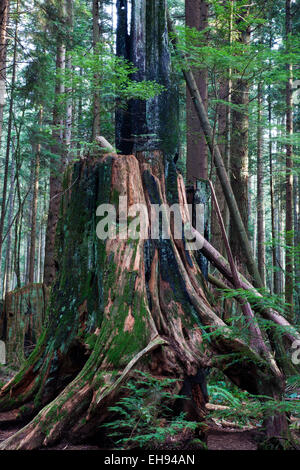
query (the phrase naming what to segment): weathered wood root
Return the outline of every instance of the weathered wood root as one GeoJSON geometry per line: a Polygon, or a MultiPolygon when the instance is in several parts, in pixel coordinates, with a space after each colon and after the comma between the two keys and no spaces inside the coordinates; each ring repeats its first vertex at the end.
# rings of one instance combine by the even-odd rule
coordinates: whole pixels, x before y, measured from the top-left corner
{"type": "Polygon", "coordinates": [[[96,237],[96,210],[99,204],[110,202],[117,206],[119,196],[127,196],[129,207],[137,203],[146,205],[179,202],[182,209],[183,222],[187,223],[187,212],[183,205],[186,196],[183,181],[170,166],[166,179],[161,153],[140,154],[137,159],[133,156],[108,155],[96,160],[91,159],[78,162],[66,173],[65,190],[57,234],[57,255],[58,271],[57,280],[52,289],[48,314],[49,324],[37,347],[18,376],[0,391],[0,410],[13,410],[29,403],[38,414],[28,425],[2,444],[0,449],[31,449],[52,445],[63,436],[82,440],[99,429],[99,424],[109,417],[108,407],[116,401],[122,393],[121,385],[129,378],[134,366],[158,376],[169,376],[180,380],[196,374],[199,368],[210,364],[221,368],[235,383],[251,392],[273,396],[281,391],[282,379],[279,370],[261,357],[241,339],[236,337],[212,309],[207,300],[202,276],[191,252],[183,241],[175,241],[172,236],[167,240],[124,239],[120,234],[115,238],[102,241],[96,237]],[[178,190],[167,196],[166,187],[174,187],[178,190]],[[203,328],[213,336],[204,341],[203,328]]]}

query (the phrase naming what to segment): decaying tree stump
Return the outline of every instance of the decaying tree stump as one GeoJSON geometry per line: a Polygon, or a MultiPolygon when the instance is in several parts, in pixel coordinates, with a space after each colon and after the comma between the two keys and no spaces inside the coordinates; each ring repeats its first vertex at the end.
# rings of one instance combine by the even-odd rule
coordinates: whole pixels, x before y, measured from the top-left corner
{"type": "MultiPolygon", "coordinates": [[[[0,445],[0,449],[33,449],[54,444],[64,436],[72,441],[81,441],[97,432],[104,421],[112,418],[109,408],[124,394],[122,386],[138,369],[159,377],[176,378],[178,382],[177,391],[186,383],[196,420],[203,419],[207,398],[204,387],[199,386],[202,368],[207,366],[218,367],[236,384],[254,394],[262,394],[280,400],[285,382],[275,361],[261,355],[244,340],[237,337],[212,308],[208,300],[206,283],[186,239],[176,239],[172,230],[170,238],[133,238],[124,234],[124,220],[132,223],[134,215],[129,212],[135,203],[145,207],[147,233],[160,222],[150,217],[152,204],[179,204],[183,225],[189,224],[189,215],[186,205],[186,193],[182,176],[178,175],[173,160],[178,147],[176,94],[171,80],[166,21],[166,0],[134,0],[131,4],[131,27],[128,35],[128,0],[118,0],[117,53],[132,61],[138,69],[134,78],[138,80],[156,80],[167,88],[161,95],[147,102],[130,102],[127,112],[119,111],[116,121],[116,144],[119,151],[137,155],[100,155],[77,162],[69,168],[65,176],[61,210],[56,233],[56,259],[57,275],[51,291],[47,313],[47,325],[35,349],[17,376],[0,391],[0,410],[11,418],[32,417],[30,423],[0,445]],[[116,208],[116,237],[104,240],[98,238],[96,231],[99,219],[96,214],[98,206],[110,203],[116,208]],[[119,197],[127,198],[128,213],[124,214],[119,208],[119,197]]],[[[285,414],[276,413],[266,421],[268,435],[277,437],[288,434],[285,414]]],[[[222,261],[223,271],[228,269],[222,261]]]]}
{"type": "MultiPolygon", "coordinates": [[[[184,240],[166,239],[126,239],[120,234],[114,239],[101,240],[97,238],[96,229],[99,219],[96,215],[97,206],[104,203],[111,203],[118,209],[119,196],[127,196],[128,208],[137,203],[146,204],[149,215],[150,204],[179,203],[184,224],[188,222],[188,212],[184,205],[186,196],[182,177],[169,165],[166,172],[161,152],[138,152],[137,157],[112,155],[86,159],[69,168],[65,178],[65,187],[56,241],[57,278],[51,292],[48,313],[48,325],[36,348],[18,375],[0,391],[0,411],[13,410],[12,416],[35,416],[30,423],[16,434],[1,444],[0,449],[31,449],[52,445],[64,436],[73,441],[81,441],[98,430],[101,423],[109,417],[108,409],[122,394],[122,385],[137,368],[155,375],[180,379],[197,375],[200,369],[208,365],[219,367],[239,386],[252,392],[280,398],[283,384],[281,374],[240,339],[236,338],[210,306],[205,295],[205,282],[192,252],[188,250],[184,240]],[[203,335],[204,327],[211,333],[218,333],[205,339],[203,335]]],[[[285,415],[277,415],[276,420],[276,431],[286,431],[285,415]]],[[[204,406],[206,400],[201,397],[196,401],[204,406]]]]}
{"type": "Polygon", "coordinates": [[[6,344],[6,357],[7,363],[15,367],[19,367],[24,363],[25,357],[28,357],[34,348],[41,333],[45,321],[47,298],[48,295],[46,287],[41,284],[30,284],[20,289],[17,289],[6,294],[3,306],[3,312],[1,316],[0,331],[3,333],[1,338],[6,344]]]}

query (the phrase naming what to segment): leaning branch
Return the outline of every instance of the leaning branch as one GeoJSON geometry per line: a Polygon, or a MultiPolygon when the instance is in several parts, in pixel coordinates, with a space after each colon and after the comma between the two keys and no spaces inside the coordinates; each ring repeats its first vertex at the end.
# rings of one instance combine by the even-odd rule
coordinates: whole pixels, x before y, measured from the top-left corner
{"type": "MultiPolygon", "coordinates": [[[[250,344],[260,353],[270,358],[270,352],[267,347],[263,339],[263,337],[258,324],[253,313],[249,302],[244,299],[240,299],[241,308],[244,315],[248,323],[250,334],[251,342],[250,344]]],[[[234,283],[234,287],[238,289],[242,288],[240,279],[234,260],[228,239],[225,228],[223,220],[216,195],[211,181],[208,180],[219,223],[224,241],[230,267],[234,283]]]]}
{"type": "Polygon", "coordinates": [[[212,156],[214,160],[215,166],[231,216],[236,228],[241,245],[244,249],[247,262],[247,267],[250,274],[252,276],[254,285],[259,288],[264,288],[252,251],[249,241],[240,213],[233,191],[231,187],[223,159],[218,146],[214,139],[213,132],[196,82],[193,73],[188,64],[185,53],[178,51],[177,42],[177,36],[171,19],[168,13],[168,29],[171,36],[171,40],[175,51],[179,53],[184,62],[184,66],[182,71],[194,104],[196,113],[198,117],[204,134],[212,156]]]}
{"type": "MultiPolygon", "coordinates": [[[[238,272],[240,287],[246,291],[252,291],[255,297],[255,306],[252,298],[249,299],[250,304],[252,304],[254,310],[258,312],[264,319],[269,320],[280,326],[285,328],[284,335],[292,344],[296,340],[300,340],[300,335],[298,332],[286,319],[273,309],[265,306],[263,297],[247,279],[242,274],[238,272]]],[[[201,251],[204,256],[213,264],[224,277],[226,279],[234,286],[234,279],[228,262],[202,235],[193,228],[191,228],[192,233],[198,243],[202,246],[201,251]]],[[[213,281],[210,277],[208,281],[213,281]]]]}

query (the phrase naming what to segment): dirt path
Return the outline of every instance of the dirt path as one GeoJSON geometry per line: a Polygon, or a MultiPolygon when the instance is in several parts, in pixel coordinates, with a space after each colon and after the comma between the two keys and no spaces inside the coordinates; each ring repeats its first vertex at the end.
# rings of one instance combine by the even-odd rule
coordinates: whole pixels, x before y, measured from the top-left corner
{"type": "Polygon", "coordinates": [[[242,431],[226,429],[226,430],[221,428],[220,430],[212,430],[208,432],[208,449],[211,450],[257,450],[257,445],[254,439],[253,431],[242,431]]]}
{"type": "Polygon", "coordinates": [[[2,427],[2,430],[0,427],[0,443],[8,438],[18,431],[20,428],[20,426],[18,426],[15,424],[11,425],[6,425],[2,427]]]}

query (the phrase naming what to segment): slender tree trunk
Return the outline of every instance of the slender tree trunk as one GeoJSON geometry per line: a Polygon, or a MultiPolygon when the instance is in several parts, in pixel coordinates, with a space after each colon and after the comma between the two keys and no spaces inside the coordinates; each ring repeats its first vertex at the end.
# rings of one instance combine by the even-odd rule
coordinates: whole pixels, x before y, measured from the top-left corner
{"type": "Polygon", "coordinates": [[[59,98],[64,92],[64,84],[59,76],[65,68],[66,49],[64,43],[59,43],[57,47],[56,62],[56,66],[57,74],[55,90],[55,101],[53,111],[53,140],[56,142],[51,151],[58,156],[58,160],[51,162],[50,171],[50,196],[46,234],[44,272],[44,282],[47,286],[51,285],[55,278],[56,271],[54,259],[55,235],[62,193],[62,176],[66,162],[64,157],[63,142],[63,133],[64,125],[63,114],[59,106],[59,98]]]}
{"type": "MultiPolygon", "coordinates": [[[[233,192],[235,196],[244,226],[248,233],[248,138],[249,119],[248,115],[249,95],[249,84],[245,78],[241,77],[233,80],[232,100],[232,104],[235,105],[232,109],[231,130],[230,161],[230,179],[233,192]]],[[[239,237],[235,227],[231,223],[230,238],[230,244],[235,258],[240,268],[246,269],[246,261],[244,249],[240,243],[239,237]]],[[[245,29],[241,29],[239,33],[239,41],[244,45],[248,45],[250,41],[250,25],[245,29]]],[[[247,16],[249,11],[247,6],[242,16],[247,16]]],[[[241,26],[245,22],[241,20],[241,26]]]]}
{"type": "Polygon", "coordinates": [[[258,112],[257,135],[257,241],[258,267],[262,281],[265,285],[265,265],[266,261],[265,256],[265,225],[264,202],[264,179],[263,156],[263,131],[262,116],[263,94],[262,87],[260,83],[258,86],[258,112]]]}
{"type": "Polygon", "coordinates": [[[12,260],[11,253],[12,227],[13,216],[14,208],[14,195],[15,191],[14,190],[15,186],[14,182],[15,176],[15,158],[13,158],[11,164],[10,193],[9,191],[8,206],[8,231],[6,251],[6,281],[3,293],[3,298],[4,294],[10,290],[11,282],[11,258],[12,260]]]}
{"type": "Polygon", "coordinates": [[[28,188],[29,194],[28,192],[27,206],[25,214],[26,222],[25,220],[26,234],[25,241],[26,257],[26,261],[25,266],[26,266],[24,275],[25,279],[25,284],[29,283],[29,277],[30,255],[31,234],[32,212],[33,202],[34,182],[35,160],[36,148],[35,150],[34,145],[32,145],[32,151],[30,167],[29,190],[28,188]]]}
{"type": "MultiPolygon", "coordinates": [[[[20,186],[19,175],[17,171],[16,184],[16,189],[18,200],[18,207],[22,209],[18,213],[15,224],[15,228],[14,251],[14,270],[16,278],[16,287],[19,288],[21,287],[21,281],[20,258],[20,254],[21,234],[23,214],[23,210],[21,201],[20,186]]],[[[24,271],[25,273],[25,268],[24,271]]]]}
{"type": "MultiPolygon", "coordinates": [[[[285,275],[285,300],[288,305],[288,316],[290,321],[294,322],[294,317],[293,292],[294,288],[294,268],[293,243],[294,239],[293,230],[294,226],[293,225],[293,147],[291,142],[288,142],[286,146],[286,228],[286,252],[285,275]]],[[[293,86],[293,71],[292,64],[287,64],[288,80],[286,86],[286,135],[288,139],[291,139],[293,132],[293,104],[292,100],[293,86]]],[[[287,48],[290,49],[289,42],[291,40],[290,35],[292,31],[291,12],[291,0],[286,0],[286,32],[287,48]]]]}
{"type": "MultiPolygon", "coordinates": [[[[263,287],[259,272],[252,251],[246,229],[243,223],[236,199],[233,192],[219,147],[214,138],[213,130],[211,126],[192,72],[187,62],[182,70],[183,74],[192,96],[196,112],[207,140],[211,155],[213,155],[216,169],[218,177],[222,186],[223,192],[226,199],[232,220],[236,228],[237,235],[239,239],[240,244],[243,248],[246,260],[247,268],[253,279],[253,284],[257,287],[263,287]]],[[[176,51],[177,49],[177,37],[170,16],[168,19],[169,32],[173,34],[172,42],[176,51]]],[[[187,58],[182,53],[182,60],[187,58]]]]}
{"type": "MultiPolygon", "coordinates": [[[[29,270],[29,284],[34,282],[35,254],[36,256],[36,236],[37,214],[39,182],[40,158],[41,145],[40,142],[35,145],[35,160],[34,165],[33,188],[32,204],[31,215],[31,220],[30,243],[29,270]]],[[[39,129],[41,130],[43,114],[42,108],[39,109],[38,115],[39,129]]]]}
{"type": "MultiPolygon", "coordinates": [[[[19,8],[19,0],[17,0],[16,13],[17,13],[15,25],[14,42],[13,63],[12,70],[11,91],[8,122],[7,137],[4,174],[2,196],[1,208],[0,223],[0,261],[2,258],[3,236],[4,225],[6,210],[7,189],[8,181],[8,177],[9,163],[11,143],[11,138],[13,118],[14,93],[16,80],[17,58],[18,29],[18,24],[19,20],[18,16],[19,8]]],[[[1,261],[0,263],[0,278],[1,276],[1,261]]]]}
{"type": "Polygon", "coordinates": [[[66,161],[69,162],[71,158],[71,151],[72,129],[73,115],[72,82],[72,59],[71,52],[73,45],[73,0],[66,0],[66,17],[68,36],[68,45],[66,55],[66,63],[65,63],[67,79],[69,83],[65,91],[67,96],[66,111],[65,133],[64,140],[66,157],[66,161]]]}
{"type": "Polygon", "coordinates": [[[39,257],[40,261],[39,269],[40,273],[39,282],[43,284],[44,267],[45,245],[45,219],[44,221],[47,211],[47,203],[46,199],[47,189],[47,181],[45,184],[43,197],[41,203],[41,211],[40,228],[41,240],[40,249],[40,253],[39,257]]]}
{"type": "MultiPolygon", "coordinates": [[[[78,140],[77,147],[77,158],[81,158],[81,150],[82,146],[81,145],[81,141],[83,137],[82,132],[82,115],[83,103],[81,93],[78,99],[77,112],[77,142],[78,140]]],[[[83,71],[81,67],[80,70],[80,77],[82,77],[83,71]]]]}
{"type": "MultiPolygon", "coordinates": [[[[300,224],[299,195],[300,188],[299,185],[299,177],[296,173],[294,176],[294,246],[300,248],[300,224]]],[[[298,280],[300,279],[300,255],[296,249],[295,254],[294,264],[295,274],[295,279],[298,280]]],[[[295,311],[300,313],[300,289],[299,282],[296,282],[295,285],[296,298],[295,299],[295,311]]],[[[299,319],[299,313],[298,315],[298,321],[299,319]]]]}
{"type": "Polygon", "coordinates": [[[277,230],[279,241],[277,252],[277,256],[278,278],[278,293],[281,294],[283,293],[285,288],[284,267],[285,260],[284,259],[284,248],[285,240],[283,235],[284,233],[284,213],[282,201],[283,199],[278,197],[278,209],[276,210],[277,226],[277,230]]]}
{"type": "Polygon", "coordinates": [[[34,282],[40,283],[40,267],[41,263],[40,263],[41,245],[41,230],[38,231],[38,236],[37,253],[37,260],[35,277],[34,282]]]}
{"type": "Polygon", "coordinates": [[[0,3],[0,148],[1,146],[2,137],[3,121],[3,115],[5,103],[6,81],[6,63],[7,41],[7,27],[9,12],[9,0],[1,0],[0,3]]]}
{"type": "MultiPolygon", "coordinates": [[[[101,113],[100,92],[99,88],[100,82],[100,78],[99,74],[95,74],[94,79],[94,83],[95,89],[93,99],[93,117],[92,140],[94,141],[96,137],[100,135],[100,121],[101,113]]],[[[100,12],[102,9],[102,4],[103,0],[92,0],[93,4],[93,49],[95,56],[99,55],[99,50],[101,35],[100,16],[100,12]]]]}
{"type": "MultiPolygon", "coordinates": [[[[257,233],[257,225],[258,227],[257,220],[257,211],[254,211],[253,218],[253,253],[257,253],[257,238],[258,240],[257,233]]],[[[249,185],[252,190],[253,194],[255,194],[257,186],[257,175],[255,175],[250,178],[249,179],[249,185]]]]}
{"type": "Polygon", "coordinates": [[[276,213],[278,219],[278,209],[275,208],[275,196],[274,171],[273,156],[272,133],[272,110],[271,93],[271,89],[269,86],[268,107],[269,135],[269,158],[270,180],[270,193],[271,215],[272,242],[272,254],[273,276],[273,292],[276,294],[280,294],[280,276],[278,263],[277,258],[277,247],[279,235],[276,225],[276,213]]]}
{"type": "MultiPolygon", "coordinates": [[[[224,157],[224,162],[227,172],[229,171],[229,160],[230,156],[229,147],[229,134],[230,112],[230,107],[222,104],[223,105],[218,106],[218,142],[221,153],[224,157]]],[[[219,228],[215,209],[212,210],[211,237],[212,243],[220,253],[225,254],[224,242],[219,228]]],[[[215,185],[216,195],[219,202],[222,217],[224,222],[227,235],[229,231],[229,213],[227,203],[223,196],[222,188],[218,179],[216,177],[215,185]]],[[[220,99],[229,101],[230,93],[228,80],[224,80],[220,85],[220,99]]]]}
{"type": "MultiPolygon", "coordinates": [[[[209,238],[209,217],[208,204],[209,190],[207,184],[202,182],[201,179],[208,180],[208,150],[206,140],[202,129],[194,109],[193,100],[187,85],[186,87],[186,111],[187,117],[186,121],[187,127],[187,152],[186,165],[187,171],[186,175],[188,188],[187,187],[189,201],[194,207],[201,203],[202,209],[200,216],[202,220],[197,221],[195,209],[193,211],[193,224],[200,224],[205,232],[206,237],[209,238]]],[[[208,25],[208,12],[209,6],[207,1],[203,0],[185,0],[185,14],[186,26],[193,28],[199,31],[204,31],[208,25]]],[[[207,70],[203,69],[201,71],[198,69],[193,72],[206,112],[208,108],[208,97],[207,70]]],[[[208,272],[208,262],[199,252],[197,261],[205,277],[207,278],[208,272]]],[[[207,33],[205,38],[208,40],[207,33]]]]}
{"type": "MultiPolygon", "coordinates": [[[[200,178],[208,179],[208,154],[206,140],[197,116],[195,114],[192,97],[187,86],[186,99],[187,127],[187,172],[186,176],[188,185],[196,186],[195,182],[200,178]]],[[[185,10],[186,26],[202,31],[208,26],[208,2],[204,0],[185,0],[185,10]]],[[[200,71],[194,69],[194,76],[206,111],[207,111],[208,101],[207,70],[203,69],[200,71]]]]}
{"type": "MultiPolygon", "coordinates": [[[[232,86],[232,80],[231,78],[232,72],[230,68],[227,72],[229,77],[220,79],[219,92],[219,99],[228,102],[228,105],[223,104],[217,105],[218,115],[218,144],[224,159],[224,165],[228,174],[229,174],[230,164],[230,135],[231,107],[230,109],[232,86]]],[[[215,210],[212,210],[211,237],[213,246],[223,255],[225,254],[225,248],[218,222],[215,210]]],[[[222,216],[224,222],[227,235],[229,236],[229,228],[230,216],[226,200],[224,199],[222,187],[218,178],[216,178],[215,185],[216,196],[219,203],[222,216]]],[[[233,11],[233,1],[230,1],[230,16],[228,24],[228,43],[232,44],[232,33],[233,11]]]]}

